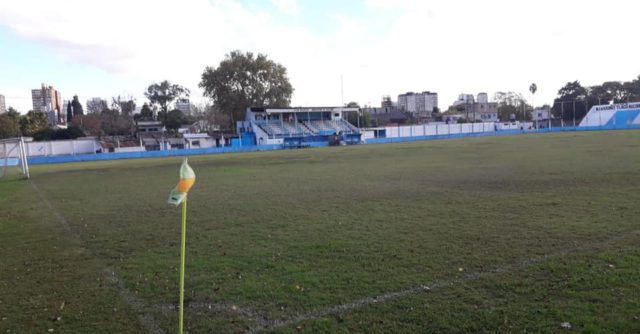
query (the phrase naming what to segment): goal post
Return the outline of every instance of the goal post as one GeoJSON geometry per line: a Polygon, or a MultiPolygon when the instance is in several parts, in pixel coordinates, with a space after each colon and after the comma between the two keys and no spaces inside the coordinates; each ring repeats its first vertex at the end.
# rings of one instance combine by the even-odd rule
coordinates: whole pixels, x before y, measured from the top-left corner
{"type": "Polygon", "coordinates": [[[18,137],[16,138],[0,139],[0,178],[2,178],[9,172],[10,168],[17,168],[22,175],[27,179],[30,177],[26,149],[26,145],[24,137],[18,137]]]}

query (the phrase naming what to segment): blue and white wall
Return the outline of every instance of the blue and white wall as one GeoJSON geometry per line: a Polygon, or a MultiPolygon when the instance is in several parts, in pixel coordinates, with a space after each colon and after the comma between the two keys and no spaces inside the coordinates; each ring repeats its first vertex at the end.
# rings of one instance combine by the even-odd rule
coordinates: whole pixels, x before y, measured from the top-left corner
{"type": "Polygon", "coordinates": [[[365,140],[374,138],[374,130],[384,130],[385,136],[387,138],[423,137],[430,136],[444,136],[460,134],[483,133],[489,133],[497,131],[497,123],[473,123],[457,124],[435,123],[433,124],[414,125],[402,126],[395,126],[366,129],[363,132],[363,139],[365,140]]]}
{"type": "Polygon", "coordinates": [[[618,128],[631,127],[640,126],[640,103],[622,103],[624,104],[602,105],[592,107],[588,113],[579,124],[580,127],[595,127],[618,128]]]}

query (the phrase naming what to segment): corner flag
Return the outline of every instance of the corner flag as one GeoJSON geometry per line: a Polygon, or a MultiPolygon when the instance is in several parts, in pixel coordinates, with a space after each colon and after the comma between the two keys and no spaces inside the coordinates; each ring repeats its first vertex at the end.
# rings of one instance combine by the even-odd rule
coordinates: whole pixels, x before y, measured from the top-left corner
{"type": "Polygon", "coordinates": [[[184,294],[184,281],[185,263],[186,241],[186,229],[187,195],[188,192],[195,183],[195,173],[188,164],[187,159],[185,157],[180,169],[180,179],[178,184],[171,192],[169,198],[168,203],[177,206],[182,203],[182,217],[181,252],[180,277],[179,319],[179,334],[183,333],[184,294]]]}
{"type": "Polygon", "coordinates": [[[171,192],[169,198],[168,203],[177,206],[185,201],[188,192],[195,182],[195,174],[191,167],[188,164],[187,158],[185,158],[181,166],[180,171],[180,179],[178,184],[171,192]]]}

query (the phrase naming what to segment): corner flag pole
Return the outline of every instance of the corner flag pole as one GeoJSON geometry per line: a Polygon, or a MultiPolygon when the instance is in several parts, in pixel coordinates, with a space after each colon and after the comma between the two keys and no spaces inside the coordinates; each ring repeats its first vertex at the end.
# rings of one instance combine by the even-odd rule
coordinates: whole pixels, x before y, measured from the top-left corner
{"type": "Polygon", "coordinates": [[[185,264],[186,242],[186,224],[187,204],[187,200],[186,196],[182,203],[182,218],[181,249],[181,254],[180,277],[180,286],[179,309],[179,334],[183,334],[183,324],[184,302],[184,282],[185,264]]]}
{"type": "Polygon", "coordinates": [[[168,203],[176,206],[182,204],[181,237],[181,256],[179,284],[180,295],[179,298],[179,326],[178,333],[183,334],[184,330],[184,286],[185,266],[186,244],[186,238],[187,198],[187,194],[191,187],[194,185],[196,177],[195,173],[188,164],[186,157],[184,159],[180,169],[180,179],[177,186],[170,192],[168,203]]]}

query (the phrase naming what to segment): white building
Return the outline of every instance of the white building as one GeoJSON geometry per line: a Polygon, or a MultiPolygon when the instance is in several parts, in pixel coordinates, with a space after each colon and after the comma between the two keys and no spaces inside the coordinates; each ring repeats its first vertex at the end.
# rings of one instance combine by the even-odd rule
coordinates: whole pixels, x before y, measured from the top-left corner
{"type": "Polygon", "coordinates": [[[534,122],[548,122],[551,112],[549,107],[545,106],[546,107],[539,107],[534,109],[531,114],[533,123],[534,122]]]}
{"type": "Polygon", "coordinates": [[[457,97],[459,98],[454,102],[453,106],[466,105],[467,105],[475,103],[475,99],[473,94],[461,94],[457,97]]]}
{"type": "Polygon", "coordinates": [[[175,109],[180,110],[183,114],[187,115],[191,114],[191,107],[190,100],[187,98],[180,98],[182,99],[178,99],[175,103],[175,109]]]}
{"type": "Polygon", "coordinates": [[[4,95],[0,95],[0,114],[7,112],[5,101],[5,99],[4,95]]]}
{"type": "Polygon", "coordinates": [[[487,93],[478,93],[477,98],[470,94],[460,94],[455,102],[454,102],[452,107],[464,114],[467,120],[475,122],[498,122],[499,120],[498,104],[494,102],[489,102],[487,93]]]}
{"type": "Polygon", "coordinates": [[[438,95],[434,92],[425,91],[420,93],[409,92],[398,96],[398,109],[402,111],[408,112],[418,116],[428,116],[438,108],[438,95]]]}
{"type": "Polygon", "coordinates": [[[184,134],[183,137],[186,143],[186,148],[189,149],[206,148],[210,148],[217,147],[216,140],[207,134],[184,134]]]}

